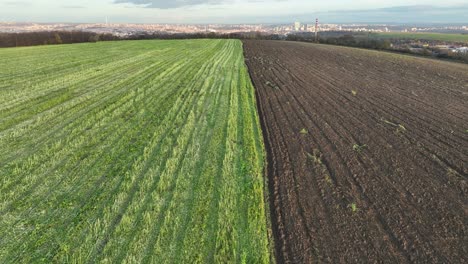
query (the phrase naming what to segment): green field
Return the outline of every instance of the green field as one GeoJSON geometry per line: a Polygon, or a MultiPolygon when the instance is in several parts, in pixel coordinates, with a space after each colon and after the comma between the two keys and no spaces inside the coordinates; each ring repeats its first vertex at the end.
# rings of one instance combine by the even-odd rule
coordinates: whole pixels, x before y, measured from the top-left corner
{"type": "Polygon", "coordinates": [[[436,40],[443,41],[464,42],[468,42],[468,34],[461,34],[427,33],[398,33],[371,33],[371,37],[375,38],[386,39],[394,38],[395,39],[412,39],[419,40],[417,39],[426,40],[436,40]]]}
{"type": "Polygon", "coordinates": [[[4,49],[0,51],[0,263],[119,263],[123,261],[130,263],[266,263],[271,260],[263,179],[264,153],[253,88],[244,63],[241,42],[236,40],[190,40],[186,41],[133,41],[4,49]]]}

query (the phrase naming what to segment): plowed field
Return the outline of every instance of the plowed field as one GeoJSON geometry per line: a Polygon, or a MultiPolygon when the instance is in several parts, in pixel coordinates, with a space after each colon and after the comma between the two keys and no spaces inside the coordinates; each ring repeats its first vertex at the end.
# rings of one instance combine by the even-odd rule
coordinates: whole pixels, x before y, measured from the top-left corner
{"type": "Polygon", "coordinates": [[[425,263],[466,263],[468,254],[467,186],[468,162],[468,65],[450,63],[373,51],[299,43],[264,41],[244,41],[246,61],[255,86],[268,156],[268,172],[273,227],[276,243],[277,262],[306,263],[321,262],[346,263],[352,262],[425,263]]]}

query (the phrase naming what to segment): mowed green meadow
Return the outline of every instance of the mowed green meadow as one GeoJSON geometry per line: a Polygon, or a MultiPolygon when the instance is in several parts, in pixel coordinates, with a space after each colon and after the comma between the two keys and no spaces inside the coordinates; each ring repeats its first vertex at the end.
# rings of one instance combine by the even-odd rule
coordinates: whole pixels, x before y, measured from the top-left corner
{"type": "Polygon", "coordinates": [[[0,263],[269,263],[271,252],[263,176],[264,150],[253,88],[244,62],[241,42],[237,40],[189,40],[153,41],[130,41],[4,49],[0,51],[0,263]]]}

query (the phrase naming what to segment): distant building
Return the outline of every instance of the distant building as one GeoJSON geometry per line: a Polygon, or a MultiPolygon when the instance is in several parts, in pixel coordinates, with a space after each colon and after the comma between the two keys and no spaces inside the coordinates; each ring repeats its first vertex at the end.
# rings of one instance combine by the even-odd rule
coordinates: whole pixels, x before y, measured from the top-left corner
{"type": "Polygon", "coordinates": [[[294,25],[294,30],[296,31],[300,31],[301,27],[301,22],[295,22],[294,25]]]}
{"type": "Polygon", "coordinates": [[[462,47],[458,48],[451,51],[458,53],[468,54],[468,47],[462,47]]]}

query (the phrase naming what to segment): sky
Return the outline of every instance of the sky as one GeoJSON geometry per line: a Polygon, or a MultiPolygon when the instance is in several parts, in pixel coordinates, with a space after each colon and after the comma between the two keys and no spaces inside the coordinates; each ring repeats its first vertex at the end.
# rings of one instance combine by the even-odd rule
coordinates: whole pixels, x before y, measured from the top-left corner
{"type": "Polygon", "coordinates": [[[165,0],[62,0],[0,0],[0,22],[59,22],[94,23],[105,22],[107,16],[110,23],[180,23],[187,24],[210,23],[235,24],[242,23],[288,23],[294,21],[313,22],[317,16],[323,23],[380,22],[405,23],[468,23],[468,0],[403,0],[311,0],[165,0]]]}

